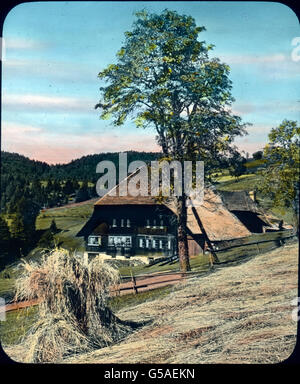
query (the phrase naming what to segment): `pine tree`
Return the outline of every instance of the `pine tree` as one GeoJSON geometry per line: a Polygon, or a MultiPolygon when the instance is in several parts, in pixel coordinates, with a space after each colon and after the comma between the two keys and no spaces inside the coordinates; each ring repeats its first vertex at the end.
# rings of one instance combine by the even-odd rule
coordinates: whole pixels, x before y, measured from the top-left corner
{"type": "Polygon", "coordinates": [[[63,188],[64,193],[67,195],[74,193],[75,189],[74,191],[74,187],[73,184],[71,180],[67,180],[64,187],[63,188]]]}
{"type": "Polygon", "coordinates": [[[0,215],[0,254],[7,252],[9,249],[11,238],[9,228],[5,219],[3,219],[0,215]]]}
{"type": "Polygon", "coordinates": [[[23,250],[25,247],[27,238],[24,223],[23,218],[20,213],[17,213],[12,221],[10,228],[11,235],[13,248],[18,252],[23,250]]]}

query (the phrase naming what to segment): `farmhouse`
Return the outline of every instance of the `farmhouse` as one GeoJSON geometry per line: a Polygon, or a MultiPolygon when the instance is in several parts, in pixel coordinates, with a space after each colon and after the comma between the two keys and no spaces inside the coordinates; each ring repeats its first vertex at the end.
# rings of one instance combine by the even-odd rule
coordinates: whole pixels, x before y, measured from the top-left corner
{"type": "MultiPolygon", "coordinates": [[[[100,254],[107,258],[129,258],[133,256],[148,259],[172,256],[177,254],[177,221],[175,204],[172,199],[159,203],[153,196],[120,196],[119,191],[120,184],[116,187],[115,196],[106,194],[95,203],[92,216],[76,236],[84,237],[86,246],[86,255],[90,256],[100,254]]],[[[188,217],[187,222],[189,250],[190,256],[204,252],[206,247],[205,234],[216,247],[220,243],[249,236],[254,232],[262,232],[268,229],[278,229],[257,206],[247,193],[218,193],[211,188],[206,188],[204,192],[204,201],[202,205],[195,208],[197,216],[201,218],[205,233],[201,231],[194,213],[189,206],[188,211],[188,217]]],[[[123,181],[127,182],[128,178],[123,181]]]]}

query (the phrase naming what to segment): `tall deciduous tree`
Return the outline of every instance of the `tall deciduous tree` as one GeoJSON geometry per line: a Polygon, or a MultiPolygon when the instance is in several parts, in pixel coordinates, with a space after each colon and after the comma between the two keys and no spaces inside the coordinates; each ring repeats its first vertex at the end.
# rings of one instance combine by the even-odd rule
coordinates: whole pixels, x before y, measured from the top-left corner
{"type": "MultiPolygon", "coordinates": [[[[230,68],[218,60],[209,58],[208,53],[213,47],[198,39],[199,35],[206,28],[196,26],[195,20],[191,16],[181,15],[174,11],[166,10],[159,14],[149,14],[145,11],[136,13],[137,18],[131,32],[125,32],[125,42],[117,54],[117,62],[110,65],[99,73],[99,78],[107,82],[100,88],[101,99],[95,108],[100,108],[103,120],[112,117],[114,125],[122,125],[128,117],[133,118],[138,127],[154,127],[157,134],[156,138],[165,156],[181,162],[194,159],[196,157],[200,160],[215,161],[219,153],[228,151],[235,136],[244,132],[244,127],[239,117],[232,115],[230,108],[233,99],[231,95],[231,82],[228,77],[230,68]]],[[[181,270],[189,270],[186,222],[187,218],[186,197],[183,193],[177,200],[178,228],[178,245],[181,270]]]]}
{"type": "Polygon", "coordinates": [[[269,135],[269,142],[264,149],[265,168],[262,172],[262,181],[260,188],[263,192],[268,193],[272,198],[274,206],[281,207],[292,207],[294,216],[294,224],[299,237],[299,179],[300,157],[299,153],[300,149],[300,127],[297,121],[285,120],[277,127],[272,129],[269,135]]]}

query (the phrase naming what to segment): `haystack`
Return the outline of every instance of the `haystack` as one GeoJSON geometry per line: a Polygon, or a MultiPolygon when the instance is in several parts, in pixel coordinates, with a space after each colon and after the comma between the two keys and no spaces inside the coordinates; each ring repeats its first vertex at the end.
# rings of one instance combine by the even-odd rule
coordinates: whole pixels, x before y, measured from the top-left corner
{"type": "Polygon", "coordinates": [[[114,315],[107,305],[107,300],[109,296],[109,286],[117,284],[119,280],[118,271],[105,263],[98,257],[85,264],[82,259],[63,249],[55,249],[43,257],[40,263],[23,261],[23,275],[17,280],[16,300],[39,299],[38,320],[25,337],[23,341],[27,346],[26,362],[57,362],[67,355],[103,347],[115,342],[125,337],[132,329],[131,325],[123,322],[114,315]]]}

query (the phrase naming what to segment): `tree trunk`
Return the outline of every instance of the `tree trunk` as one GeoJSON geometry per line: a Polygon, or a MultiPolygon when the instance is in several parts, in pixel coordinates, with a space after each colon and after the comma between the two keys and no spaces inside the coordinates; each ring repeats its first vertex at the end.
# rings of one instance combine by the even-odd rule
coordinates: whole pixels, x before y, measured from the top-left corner
{"type": "Polygon", "coordinates": [[[187,216],[186,197],[183,192],[182,196],[177,197],[177,204],[178,226],[178,250],[180,266],[180,272],[186,272],[191,270],[189,259],[187,232],[186,226],[187,220],[187,216]]]}
{"type": "Polygon", "coordinates": [[[299,239],[299,181],[295,183],[295,198],[292,204],[293,207],[294,219],[296,230],[296,234],[299,239]]]}

